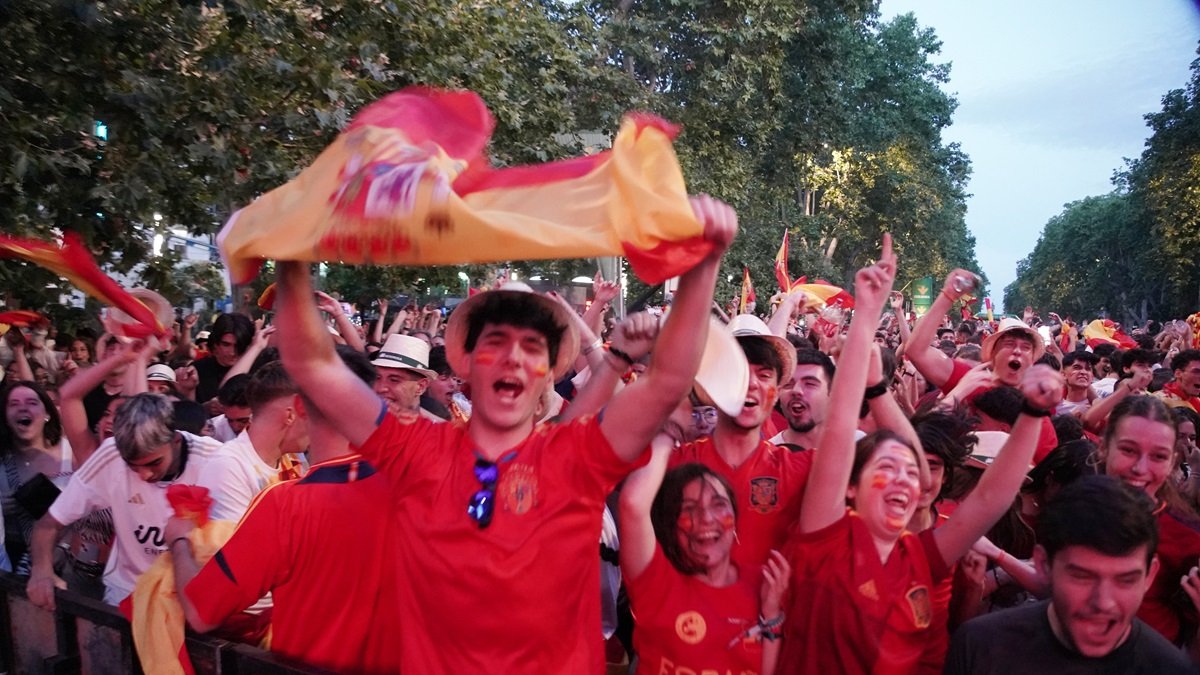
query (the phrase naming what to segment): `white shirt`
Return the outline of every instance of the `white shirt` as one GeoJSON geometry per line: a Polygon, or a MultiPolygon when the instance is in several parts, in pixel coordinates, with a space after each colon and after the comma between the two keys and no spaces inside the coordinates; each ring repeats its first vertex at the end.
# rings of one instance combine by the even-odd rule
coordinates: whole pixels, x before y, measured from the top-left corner
{"type": "Polygon", "coordinates": [[[115,534],[114,545],[104,573],[105,603],[116,605],[131,593],[138,578],[168,547],[163,530],[172,510],[166,498],[166,490],[174,483],[195,484],[202,470],[220,446],[215,440],[180,432],[187,445],[187,455],[182,473],[172,482],[147,483],[127,466],[117,450],[114,439],[107,439],[72,476],[66,488],[53,503],[48,512],[59,524],[67,525],[97,510],[111,508],[115,534]]]}
{"type": "Polygon", "coordinates": [[[258,493],[278,480],[278,468],[265,463],[255,450],[245,430],[233,440],[222,445],[214,458],[207,463],[196,484],[208,488],[214,502],[209,515],[216,520],[224,520],[236,523],[241,519],[258,493]]]}
{"type": "Polygon", "coordinates": [[[224,414],[222,414],[210,419],[213,429],[212,437],[223,443],[229,442],[235,439],[238,435],[232,429],[228,420],[224,414]]]}
{"type": "Polygon", "coordinates": [[[1101,399],[1112,395],[1116,384],[1118,380],[1116,377],[1106,377],[1092,383],[1091,387],[1101,399]]]}

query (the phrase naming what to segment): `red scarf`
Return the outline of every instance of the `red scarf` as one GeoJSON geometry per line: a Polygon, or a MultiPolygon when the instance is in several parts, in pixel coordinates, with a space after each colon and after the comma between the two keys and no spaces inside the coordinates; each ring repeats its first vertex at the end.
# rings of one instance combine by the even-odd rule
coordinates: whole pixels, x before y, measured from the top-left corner
{"type": "Polygon", "coordinates": [[[1163,385],[1163,391],[1172,398],[1180,400],[1190,406],[1193,411],[1200,412],[1200,397],[1188,396],[1179,386],[1176,382],[1171,382],[1163,385]]]}

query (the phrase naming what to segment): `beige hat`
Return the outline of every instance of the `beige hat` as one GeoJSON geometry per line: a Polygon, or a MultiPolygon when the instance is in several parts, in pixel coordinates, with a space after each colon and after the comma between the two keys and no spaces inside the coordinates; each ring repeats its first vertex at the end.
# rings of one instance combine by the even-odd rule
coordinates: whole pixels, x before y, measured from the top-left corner
{"type": "Polygon", "coordinates": [[[383,347],[377,354],[373,362],[377,368],[394,368],[410,370],[429,378],[436,378],[436,373],[428,368],[430,345],[421,339],[405,335],[395,334],[389,337],[383,347]]]}
{"type": "Polygon", "coordinates": [[[742,314],[734,317],[727,327],[730,334],[735,338],[744,337],[753,337],[766,340],[777,353],[783,364],[783,370],[780,374],[779,380],[780,384],[787,382],[791,377],[796,366],[797,358],[795,349],[787,339],[773,334],[762,320],[751,314],[742,314]]]}
{"type": "Polygon", "coordinates": [[[991,465],[1008,439],[1009,433],[1001,431],[974,431],[977,441],[971,450],[966,462],[966,466],[970,466],[985,469],[991,465]]]}
{"type": "Polygon", "coordinates": [[[1042,357],[1045,351],[1045,345],[1041,335],[1022,321],[1011,317],[1005,317],[1001,321],[996,332],[986,338],[982,345],[982,362],[991,362],[994,344],[1004,335],[1018,332],[1029,338],[1033,345],[1033,362],[1042,357]]]}
{"type": "Polygon", "coordinates": [[[562,332],[556,361],[552,365],[553,374],[556,380],[564,376],[571,368],[579,352],[579,337],[574,318],[567,314],[569,310],[557,302],[535,292],[526,283],[509,281],[500,288],[476,294],[458,305],[450,315],[445,332],[445,342],[447,361],[458,376],[465,376],[469,369],[466,342],[470,316],[486,298],[493,298],[497,294],[523,299],[530,298],[553,316],[558,324],[564,327],[562,332]]]}
{"type": "Polygon", "coordinates": [[[168,365],[162,364],[153,364],[148,367],[146,373],[146,379],[149,380],[176,382],[176,374],[168,365]]]}
{"type": "Polygon", "coordinates": [[[717,319],[712,319],[695,381],[701,398],[706,404],[711,402],[714,406],[731,417],[739,414],[745,402],[749,384],[749,369],[744,352],[734,336],[717,319]]]}

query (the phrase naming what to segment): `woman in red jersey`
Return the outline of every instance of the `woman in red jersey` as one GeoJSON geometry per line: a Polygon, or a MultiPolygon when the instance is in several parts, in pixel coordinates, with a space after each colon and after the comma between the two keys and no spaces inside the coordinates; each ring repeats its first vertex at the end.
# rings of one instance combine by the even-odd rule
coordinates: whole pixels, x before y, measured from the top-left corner
{"type": "Polygon", "coordinates": [[[1008,508],[1020,486],[1036,446],[1042,419],[1062,398],[1062,377],[1047,366],[1035,366],[1026,373],[1021,386],[1026,405],[1001,453],[975,489],[950,518],[938,528],[915,535],[905,529],[919,503],[922,450],[892,431],[879,430],[854,445],[857,418],[864,395],[887,394],[879,368],[871,368],[874,330],[894,281],[896,260],[886,233],[880,261],[856,273],[855,312],[833,383],[829,411],[813,463],[797,529],[788,547],[788,558],[795,573],[779,670],[789,673],[905,673],[914,671],[925,645],[933,636],[932,588],[1008,508]]]}
{"type": "Polygon", "coordinates": [[[629,477],[622,491],[620,504],[621,544],[620,559],[635,620],[634,647],[639,656],[638,674],[719,672],[745,675],[773,673],[779,652],[783,618],[781,606],[790,573],[783,555],[773,550],[765,566],[739,566],[730,559],[736,535],[736,507],[731,487],[724,479],[699,463],[690,463],[665,471],[674,442],[662,435],[654,443],[650,463],[629,477]]]}
{"type": "Polygon", "coordinates": [[[1137,616],[1177,645],[1191,644],[1196,641],[1197,611],[1185,594],[1180,592],[1180,580],[1200,558],[1200,520],[1180,497],[1169,477],[1181,459],[1177,454],[1174,420],[1168,408],[1156,396],[1130,396],[1116,406],[1110,416],[1100,451],[1104,472],[1149,495],[1157,504],[1156,512],[1160,536],[1157,553],[1160,568],[1138,612],[1137,616]]]}

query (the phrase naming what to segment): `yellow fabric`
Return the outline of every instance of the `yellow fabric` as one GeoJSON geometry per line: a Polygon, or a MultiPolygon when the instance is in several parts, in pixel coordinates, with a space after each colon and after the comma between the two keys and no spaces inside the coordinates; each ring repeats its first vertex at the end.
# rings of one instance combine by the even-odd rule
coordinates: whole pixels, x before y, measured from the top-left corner
{"type": "MultiPolygon", "coordinates": [[[[184,641],[184,611],[177,597],[172,553],[168,551],[158,557],[154,564],[140,576],[132,595],[132,616],[131,625],[133,640],[145,675],[183,675],[185,671],[179,661],[180,651],[184,641]]],[[[188,536],[196,563],[204,565],[231,536],[236,524],[226,521],[209,521],[205,526],[193,530],[188,536]]]]}
{"type": "Polygon", "coordinates": [[[702,236],[703,231],[688,202],[685,183],[669,135],[659,128],[625,120],[609,155],[581,176],[531,185],[497,187],[460,196],[449,187],[467,167],[438,148],[412,147],[398,129],[362,125],[343,133],[299,176],[235,213],[217,239],[234,281],[252,276],[262,259],[417,265],[476,263],[523,259],[568,258],[625,255],[624,243],[642,251],[702,236]],[[403,194],[402,204],[377,217],[349,217],[334,210],[338,197],[354,193],[358,168],[378,161],[415,167],[408,178],[398,179],[396,193],[403,194]]]}
{"type": "Polygon", "coordinates": [[[1112,325],[1106,325],[1105,321],[1101,319],[1097,319],[1090,322],[1084,329],[1083,334],[1084,340],[1100,340],[1114,345],[1118,345],[1118,340],[1114,339],[1115,329],[1112,325]]]}

